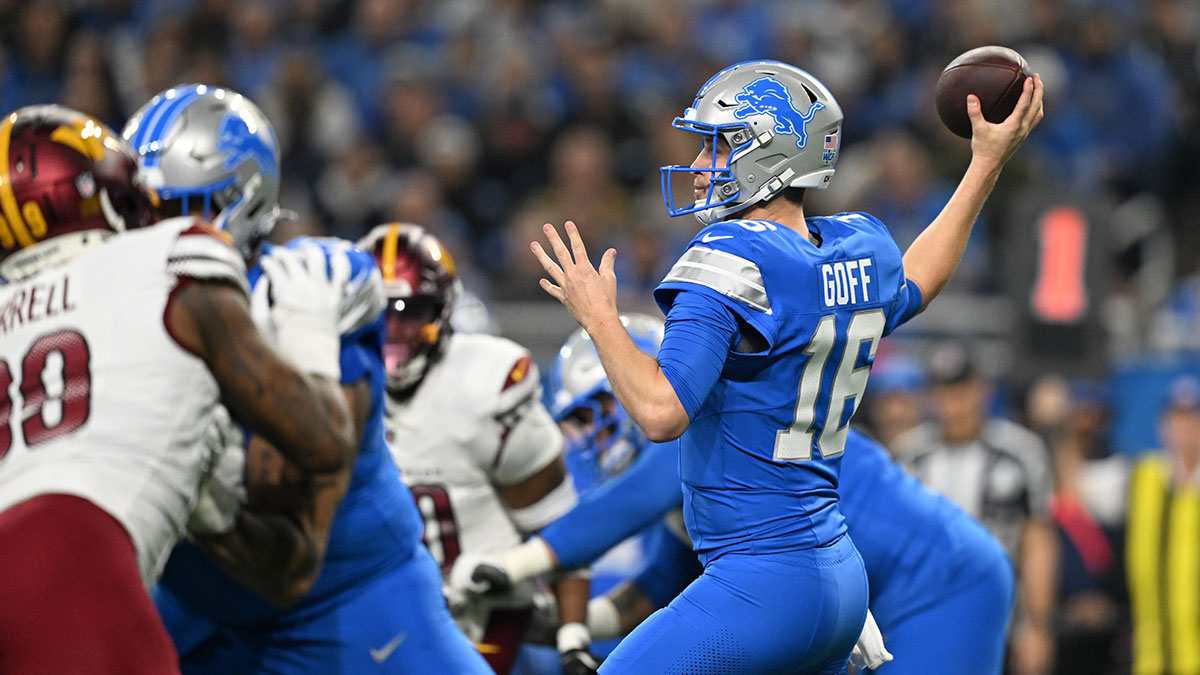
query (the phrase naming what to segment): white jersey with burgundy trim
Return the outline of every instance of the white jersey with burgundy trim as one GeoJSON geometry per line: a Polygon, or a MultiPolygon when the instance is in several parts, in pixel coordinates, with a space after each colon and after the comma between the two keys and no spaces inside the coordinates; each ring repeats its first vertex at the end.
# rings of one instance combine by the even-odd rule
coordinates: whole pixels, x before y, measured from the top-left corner
{"type": "MultiPolygon", "coordinates": [[[[520,543],[524,537],[498,494],[497,487],[521,482],[544,468],[562,453],[562,435],[541,402],[541,386],[537,370],[527,350],[509,340],[487,335],[455,333],[450,339],[444,356],[432,367],[410,399],[400,403],[389,397],[386,424],[388,444],[402,478],[413,493],[425,522],[425,542],[445,573],[462,552],[485,553],[503,550],[520,543]]],[[[529,603],[531,586],[491,606],[523,606],[529,603]]]]}
{"type": "Polygon", "coordinates": [[[245,288],[244,261],[212,229],[191,218],[178,218],[116,236],[66,263],[0,289],[0,511],[41,494],[69,494],[87,499],[116,518],[130,534],[147,588],[155,581],[172,546],[183,532],[209,455],[202,439],[218,403],[218,386],[203,362],[174,341],[163,321],[172,292],[186,279],[223,280],[245,288]]]}

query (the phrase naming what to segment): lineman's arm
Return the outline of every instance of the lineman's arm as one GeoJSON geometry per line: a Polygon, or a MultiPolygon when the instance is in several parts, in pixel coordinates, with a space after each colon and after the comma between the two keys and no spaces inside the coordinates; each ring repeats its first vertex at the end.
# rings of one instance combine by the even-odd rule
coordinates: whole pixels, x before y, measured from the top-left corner
{"type": "MultiPolygon", "coordinates": [[[[310,473],[299,471],[262,437],[252,437],[247,452],[246,480],[249,505],[240,511],[233,530],[226,533],[202,536],[193,535],[193,539],[228,573],[281,608],[295,604],[311,590],[319,576],[334,518],[350,482],[353,464],[330,473],[310,473]]],[[[347,401],[354,412],[357,434],[361,434],[370,410],[371,396],[368,383],[362,381],[343,388],[347,401]]]]}
{"type": "MultiPolygon", "coordinates": [[[[567,472],[564,458],[560,453],[551,463],[528,478],[513,485],[498,487],[498,492],[518,527],[524,531],[535,531],[560,518],[565,512],[576,504],[576,497],[571,479],[567,472]]],[[[591,638],[587,626],[587,610],[590,593],[590,577],[584,573],[561,577],[552,583],[559,611],[559,624],[557,643],[565,672],[584,673],[594,672],[597,664],[589,652],[591,638]]]]}
{"type": "Polygon", "coordinates": [[[649,444],[629,469],[581,498],[575,507],[520,545],[499,553],[479,562],[496,566],[506,580],[503,584],[515,584],[560,569],[570,570],[585,567],[616,545],[648,527],[682,503],[682,492],[677,467],[675,446],[670,444],[649,444]]]}
{"type": "Polygon", "coordinates": [[[206,363],[220,387],[222,401],[234,416],[267,440],[303,470],[315,473],[334,473],[353,462],[357,438],[350,411],[336,381],[329,377],[301,372],[267,343],[252,321],[247,299],[240,289],[228,283],[196,280],[186,284],[177,290],[167,308],[166,323],[176,340],[206,363]]]}
{"type": "Polygon", "coordinates": [[[650,443],[627,470],[581,498],[578,505],[564,516],[545,528],[531,541],[540,543],[548,548],[553,566],[564,569],[573,569],[586,566],[626,539],[654,524],[668,512],[682,505],[682,491],[678,472],[677,445],[650,443]]]}
{"type": "Polygon", "coordinates": [[[1013,113],[1002,123],[992,124],[984,120],[977,97],[968,97],[967,109],[972,123],[971,161],[955,192],[936,218],[916,239],[904,254],[903,261],[906,276],[920,288],[926,306],[945,287],[961,259],[974,224],[1004,165],[1043,116],[1043,87],[1040,77],[1036,75],[1027,79],[1013,113]]]}

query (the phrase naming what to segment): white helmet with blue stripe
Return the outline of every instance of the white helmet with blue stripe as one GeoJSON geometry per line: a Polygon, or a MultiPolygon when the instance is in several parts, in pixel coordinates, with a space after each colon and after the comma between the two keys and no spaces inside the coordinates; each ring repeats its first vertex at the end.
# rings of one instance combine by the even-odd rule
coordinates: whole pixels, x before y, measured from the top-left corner
{"type": "Polygon", "coordinates": [[[200,215],[231,235],[234,243],[248,259],[279,217],[279,152],[273,128],[259,108],[247,98],[232,90],[199,84],[177,86],[157,94],[130,119],[122,134],[138,154],[144,182],[156,190],[166,212],[178,211],[179,215],[200,215]]]}
{"type": "Polygon", "coordinates": [[[720,221],[752,205],[770,199],[786,188],[826,188],[832,176],[839,151],[843,112],[830,91],[808,72],[778,61],[751,61],[734,65],[717,73],[701,88],[691,106],[671,124],[675,128],[699,134],[712,141],[713,161],[710,169],[698,169],[686,164],[661,167],[662,191],[670,216],[692,213],[704,224],[720,221]],[[678,172],[689,176],[700,171],[712,173],[707,195],[690,205],[675,206],[671,188],[672,180],[678,172]],[[716,167],[716,148],[722,138],[732,148],[726,165],[716,167]]]}

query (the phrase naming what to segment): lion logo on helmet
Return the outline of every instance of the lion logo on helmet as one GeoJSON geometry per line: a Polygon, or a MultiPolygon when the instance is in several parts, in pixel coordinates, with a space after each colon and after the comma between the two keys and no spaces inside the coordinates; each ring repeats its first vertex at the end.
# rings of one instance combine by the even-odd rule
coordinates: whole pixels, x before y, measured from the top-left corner
{"type": "Polygon", "coordinates": [[[249,126],[243,118],[233,113],[229,113],[221,120],[216,144],[218,150],[226,155],[223,165],[225,170],[232,171],[246,161],[252,159],[256,160],[260,172],[273,176],[278,174],[274,149],[267,140],[249,126]]]}
{"type": "Polygon", "coordinates": [[[793,103],[791,94],[785,85],[774,77],[766,76],[750,82],[734,98],[741,105],[733,112],[736,119],[745,119],[753,115],[767,115],[775,121],[774,133],[797,136],[796,146],[802,150],[807,144],[806,126],[825,105],[820,102],[813,102],[806,113],[801,113],[793,103]]]}

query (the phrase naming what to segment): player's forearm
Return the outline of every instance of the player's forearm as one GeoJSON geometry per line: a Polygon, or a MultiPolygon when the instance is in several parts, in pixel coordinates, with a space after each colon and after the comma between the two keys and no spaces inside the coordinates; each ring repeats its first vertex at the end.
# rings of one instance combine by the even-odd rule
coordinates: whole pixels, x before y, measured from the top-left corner
{"type": "Polygon", "coordinates": [[[624,540],[651,525],[672,509],[682,504],[676,449],[672,446],[660,444],[648,444],[628,470],[582,497],[577,506],[564,516],[541,531],[540,535],[546,546],[550,548],[563,569],[571,569],[587,565],[624,540]]]}
{"type": "MultiPolygon", "coordinates": [[[[259,395],[261,403],[246,405],[240,400],[238,408],[256,407],[263,408],[244,418],[252,430],[263,435],[289,459],[306,471],[331,472],[352,464],[357,448],[357,431],[343,397],[342,388],[330,379],[281,371],[259,395]]],[[[241,394],[224,390],[225,400],[241,394]]]]}
{"type": "Polygon", "coordinates": [[[196,539],[228,573],[279,607],[286,608],[300,600],[315,584],[337,511],[348,488],[351,477],[351,466],[331,474],[294,474],[284,471],[282,456],[263,439],[254,436],[247,449],[247,466],[245,477],[250,507],[241,509],[233,530],[225,535],[196,539]]]}
{"type": "Polygon", "coordinates": [[[567,574],[554,583],[554,590],[559,611],[559,625],[574,623],[587,624],[587,608],[590,597],[590,577],[585,574],[567,574]]]}
{"type": "Polygon", "coordinates": [[[1026,620],[1037,630],[1050,630],[1054,601],[1057,596],[1057,541],[1049,523],[1039,520],[1029,520],[1023,528],[1021,544],[1021,567],[1020,572],[1021,598],[1026,620]]]}
{"type": "Polygon", "coordinates": [[[168,324],[181,343],[205,361],[220,387],[222,401],[235,417],[269,440],[295,464],[309,471],[334,471],[352,462],[357,441],[353,420],[337,384],[329,378],[303,374],[267,344],[251,320],[246,299],[239,290],[218,284],[192,283],[182,287],[168,309],[168,324]]]}
{"type": "Polygon", "coordinates": [[[283,610],[293,605],[311,589],[319,572],[321,556],[319,543],[295,521],[281,514],[252,512],[243,508],[233,530],[226,534],[195,537],[196,543],[229,574],[283,610]]]}
{"type": "Polygon", "coordinates": [[[955,271],[963,255],[974,225],[987,198],[1000,176],[1000,166],[986,159],[974,158],[953,195],[933,222],[924,229],[903,255],[904,274],[921,289],[925,306],[941,292],[955,271]]]}
{"type": "Polygon", "coordinates": [[[664,442],[678,438],[686,429],[690,420],[674,389],[663,373],[656,359],[640,350],[630,337],[620,322],[615,318],[588,328],[614,393],[625,410],[652,442],[664,442]]]}

